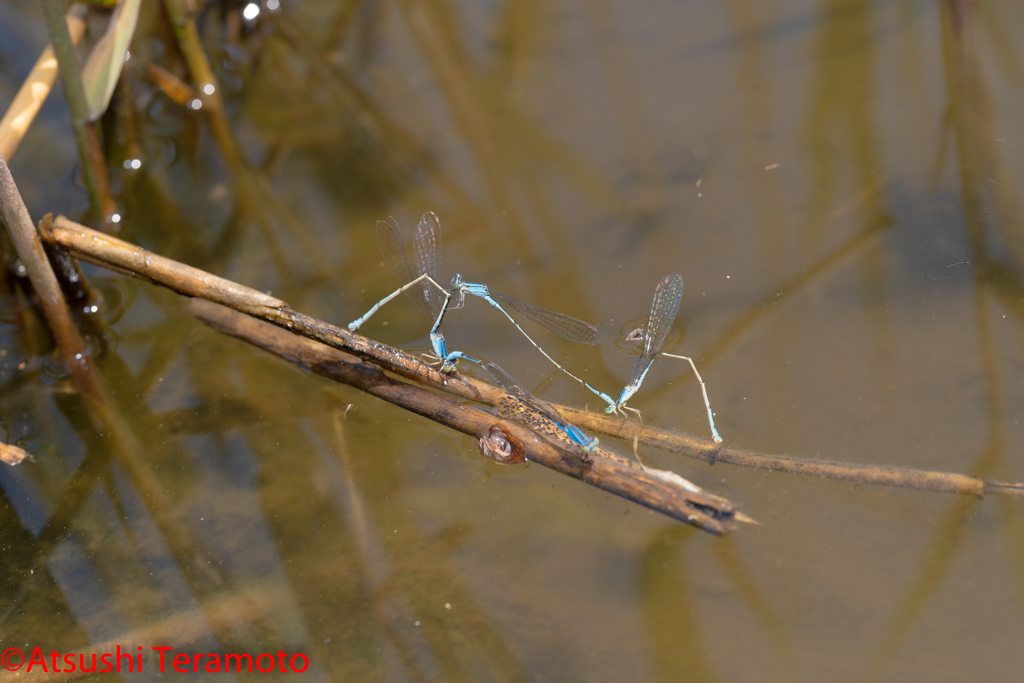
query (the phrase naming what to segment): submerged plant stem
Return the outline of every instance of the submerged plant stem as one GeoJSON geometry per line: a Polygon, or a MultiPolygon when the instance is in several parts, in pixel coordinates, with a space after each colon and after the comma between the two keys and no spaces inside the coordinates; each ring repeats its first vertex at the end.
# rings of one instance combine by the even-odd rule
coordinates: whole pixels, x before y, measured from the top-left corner
{"type": "Polygon", "coordinates": [[[19,257],[26,269],[34,290],[40,299],[47,319],[63,358],[80,389],[86,392],[101,395],[100,388],[90,365],[86,346],[75,325],[51,265],[45,254],[41,241],[4,158],[0,155],[0,215],[7,227],[19,257]]]}
{"type": "Polygon", "coordinates": [[[94,151],[90,147],[87,130],[89,114],[80,72],[74,47],[65,18],[63,1],[59,0],[43,0],[42,4],[52,43],[57,60],[64,92],[78,149],[79,157],[83,167],[83,174],[92,207],[98,218],[104,218],[104,206],[99,192],[100,186],[97,181],[97,174],[106,172],[104,168],[93,167],[94,151]]]}

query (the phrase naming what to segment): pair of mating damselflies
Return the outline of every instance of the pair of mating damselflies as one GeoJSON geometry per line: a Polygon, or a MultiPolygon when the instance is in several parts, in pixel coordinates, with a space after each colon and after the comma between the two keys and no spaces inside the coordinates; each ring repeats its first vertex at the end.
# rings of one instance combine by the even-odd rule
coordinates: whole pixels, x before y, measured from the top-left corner
{"type": "Polygon", "coordinates": [[[376,304],[364,315],[347,326],[353,332],[383,306],[404,291],[432,327],[429,335],[433,352],[444,371],[451,371],[461,358],[481,365],[507,392],[528,397],[535,402],[529,406],[554,422],[576,443],[588,451],[596,444],[596,439],[586,437],[579,429],[556,418],[498,366],[485,363],[460,351],[449,351],[440,329],[444,315],[450,309],[463,307],[466,293],[482,298],[500,311],[538,351],[562,372],[578,382],[607,403],[606,412],[625,414],[625,409],[640,415],[638,410],[624,405],[638,390],[655,359],[663,355],[688,361],[700,384],[713,437],[716,442],[722,441],[715,427],[712,412],[704,383],[691,358],[660,351],[676,317],[683,289],[682,277],[677,274],[667,276],[657,285],[651,311],[646,327],[631,334],[630,339],[643,339],[644,347],[628,381],[616,400],[570,372],[543,350],[504,308],[503,304],[552,332],[569,340],[590,344],[599,343],[599,332],[594,326],[566,315],[538,307],[490,289],[486,285],[466,282],[457,274],[449,290],[439,283],[437,277],[441,237],[439,219],[429,210],[421,218],[414,237],[414,264],[406,249],[397,223],[390,217],[388,222],[378,221],[376,231],[378,243],[386,264],[402,286],[376,304]]]}

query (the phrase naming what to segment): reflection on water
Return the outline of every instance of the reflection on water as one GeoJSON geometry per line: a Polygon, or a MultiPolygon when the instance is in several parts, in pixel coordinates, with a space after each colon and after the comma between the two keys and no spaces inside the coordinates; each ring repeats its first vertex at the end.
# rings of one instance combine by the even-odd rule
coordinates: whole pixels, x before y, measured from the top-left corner
{"type": "MultiPolygon", "coordinates": [[[[123,86],[104,125],[110,175],[123,218],[121,238],[271,293],[303,312],[342,324],[393,289],[372,226],[389,214],[408,227],[428,208],[445,223],[443,281],[456,274],[600,325],[605,342],[588,348],[545,335],[544,349],[604,391],[618,393],[636,357],[622,337],[646,314],[652,288],[666,273],[683,273],[683,303],[667,349],[695,358],[729,444],[762,452],[949,471],[1020,482],[1024,215],[1019,189],[1023,166],[1021,9],[1012,3],[832,1],[767,5],[741,0],[718,5],[508,2],[493,6],[407,1],[285,4],[250,23],[216,5],[202,8],[198,26],[224,102],[223,114],[188,111],[169,101],[145,76],[150,61],[189,80],[187,65],[155,5],[142,17],[123,86]]],[[[718,540],[535,466],[501,467],[478,456],[477,443],[198,326],[177,295],[92,268],[86,271],[106,302],[91,320],[91,344],[120,419],[115,434],[96,430],[87,403],[60,369],[33,295],[5,246],[0,296],[0,431],[35,460],[0,469],[3,589],[0,593],[0,638],[6,647],[92,653],[170,645],[185,653],[303,653],[321,680],[883,680],[979,677],[1006,680],[1022,667],[1024,529],[1019,502],[865,487],[643,454],[653,466],[676,470],[764,523],[718,540]]],[[[35,219],[50,211],[83,216],[64,101],[55,92],[11,163],[35,219]]],[[[543,397],[596,408],[581,387],[556,375],[486,302],[473,300],[445,321],[449,344],[499,364],[543,397]]],[[[698,387],[684,363],[661,363],[631,402],[653,424],[702,434],[707,430],[698,387]]],[[[43,23],[37,6],[0,4],[3,102],[7,102],[42,47],[43,23]]],[[[427,349],[426,327],[404,297],[379,312],[361,331],[407,349],[427,349]]],[[[155,678],[158,661],[150,656],[137,679],[155,678]]]]}

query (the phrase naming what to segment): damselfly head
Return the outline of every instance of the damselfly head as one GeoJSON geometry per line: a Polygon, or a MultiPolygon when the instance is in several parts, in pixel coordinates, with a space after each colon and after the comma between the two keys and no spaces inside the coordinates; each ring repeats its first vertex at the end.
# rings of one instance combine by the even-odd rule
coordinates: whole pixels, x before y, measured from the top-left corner
{"type": "Polygon", "coordinates": [[[461,274],[456,274],[453,278],[451,284],[454,289],[459,289],[464,285],[463,280],[461,274]]]}

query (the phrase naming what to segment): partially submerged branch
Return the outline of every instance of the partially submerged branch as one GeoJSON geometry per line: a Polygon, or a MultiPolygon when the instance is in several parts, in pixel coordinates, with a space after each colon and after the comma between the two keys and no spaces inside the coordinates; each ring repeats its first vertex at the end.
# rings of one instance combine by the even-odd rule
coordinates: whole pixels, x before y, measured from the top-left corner
{"type": "Polygon", "coordinates": [[[621,420],[610,420],[606,417],[575,408],[559,406],[560,411],[569,421],[578,426],[625,439],[638,438],[640,443],[704,461],[710,464],[723,463],[802,475],[860,483],[939,492],[981,495],[991,492],[1024,497],[1024,484],[984,480],[976,477],[953,473],[876,465],[866,465],[805,459],[752,452],[714,443],[688,435],[664,431],[621,420]]]}
{"type": "Polygon", "coordinates": [[[489,384],[459,375],[446,375],[406,353],[294,311],[279,299],[175,261],[59,217],[52,222],[44,220],[42,225],[46,239],[60,245],[78,258],[170,288],[178,293],[226,306],[318,342],[314,347],[294,336],[259,324],[254,320],[229,315],[228,310],[198,307],[196,315],[212,327],[255,343],[313,371],[348,384],[480,439],[488,435],[496,424],[514,441],[523,444],[529,459],[613,493],[720,535],[735,527],[735,507],[724,499],[690,490],[603,453],[591,453],[584,459],[578,452],[544,438],[525,428],[454,400],[390,378],[377,367],[360,361],[366,359],[395,373],[456,396],[495,405],[506,395],[489,384]]]}
{"type": "Polygon", "coordinates": [[[324,377],[353,386],[370,394],[461,432],[479,438],[488,437],[497,426],[507,441],[521,447],[527,459],[716,534],[727,533],[735,529],[735,507],[724,499],[697,491],[690,491],[677,483],[629,465],[598,451],[584,455],[577,449],[549,440],[525,427],[448,397],[387,376],[379,367],[362,361],[353,355],[297,335],[225,307],[195,299],[190,306],[194,316],[214,329],[251,343],[324,377]]]}
{"type": "MultiPolygon", "coordinates": [[[[446,375],[418,359],[393,348],[292,310],[284,302],[251,289],[173,261],[59,217],[47,236],[84,260],[162,285],[183,294],[216,302],[367,360],[401,376],[451,395],[496,406],[504,395],[498,388],[462,375],[446,375]]],[[[941,492],[950,492],[980,495],[990,492],[1024,496],[1024,484],[992,482],[961,474],[808,460],[748,452],[690,436],[642,426],[632,421],[562,406],[553,406],[572,424],[632,441],[636,436],[640,443],[713,463],[719,462],[832,479],[941,492]]]]}

